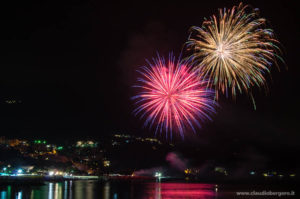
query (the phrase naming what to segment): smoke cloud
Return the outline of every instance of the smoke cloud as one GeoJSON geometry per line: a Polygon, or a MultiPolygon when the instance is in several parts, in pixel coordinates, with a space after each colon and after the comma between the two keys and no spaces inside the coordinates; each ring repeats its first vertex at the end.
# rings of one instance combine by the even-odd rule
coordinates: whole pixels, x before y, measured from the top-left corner
{"type": "Polygon", "coordinates": [[[187,160],[186,160],[182,158],[177,154],[175,152],[171,152],[167,154],[166,159],[166,160],[171,166],[172,167],[180,171],[182,171],[186,169],[187,167],[187,160]]]}

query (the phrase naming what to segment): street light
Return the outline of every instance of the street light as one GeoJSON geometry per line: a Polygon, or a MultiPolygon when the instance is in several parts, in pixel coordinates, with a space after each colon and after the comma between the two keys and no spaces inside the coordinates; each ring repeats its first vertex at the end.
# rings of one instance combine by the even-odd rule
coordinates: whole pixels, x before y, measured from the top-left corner
{"type": "Polygon", "coordinates": [[[162,176],[162,173],[160,172],[155,172],[155,178],[156,176],[159,180],[162,176]]]}
{"type": "Polygon", "coordinates": [[[22,169],[18,169],[17,172],[18,176],[19,175],[23,173],[23,170],[22,169]]]}

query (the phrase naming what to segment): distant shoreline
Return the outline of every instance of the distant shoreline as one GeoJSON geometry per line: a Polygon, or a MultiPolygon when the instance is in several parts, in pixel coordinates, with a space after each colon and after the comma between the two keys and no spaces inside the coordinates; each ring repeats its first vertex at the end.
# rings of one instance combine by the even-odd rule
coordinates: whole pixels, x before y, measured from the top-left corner
{"type": "Polygon", "coordinates": [[[224,184],[233,185],[240,184],[249,185],[254,183],[258,185],[275,185],[273,184],[281,185],[285,185],[283,184],[289,185],[298,184],[298,179],[266,179],[234,179],[229,180],[229,179],[224,180],[216,179],[203,179],[205,178],[197,179],[173,178],[168,178],[160,179],[151,177],[143,176],[131,176],[127,175],[121,176],[74,176],[70,177],[70,176],[66,177],[62,176],[43,176],[25,175],[23,176],[0,176],[0,186],[3,185],[42,185],[46,182],[56,182],[84,180],[107,181],[132,181],[151,182],[155,181],[160,182],[174,182],[197,183],[220,184],[224,184]]]}

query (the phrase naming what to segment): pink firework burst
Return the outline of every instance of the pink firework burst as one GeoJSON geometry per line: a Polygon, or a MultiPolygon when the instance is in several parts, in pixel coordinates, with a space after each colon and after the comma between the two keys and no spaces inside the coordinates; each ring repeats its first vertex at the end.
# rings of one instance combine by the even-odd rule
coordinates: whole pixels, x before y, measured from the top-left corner
{"type": "Polygon", "coordinates": [[[214,100],[214,91],[207,88],[207,82],[202,80],[197,72],[193,71],[187,62],[183,62],[179,60],[175,63],[175,57],[170,55],[167,64],[163,58],[159,57],[156,59],[153,58],[153,65],[149,61],[148,63],[150,67],[143,66],[138,72],[142,75],[138,80],[139,84],[133,87],[142,88],[139,94],[133,97],[136,102],[137,107],[134,111],[135,115],[139,115],[142,120],[145,116],[145,126],[150,126],[150,129],[156,123],[156,132],[160,129],[160,132],[165,131],[167,137],[169,132],[171,136],[173,131],[179,132],[183,139],[185,130],[189,128],[195,132],[194,125],[201,127],[201,123],[206,120],[211,120],[210,114],[215,113],[214,106],[216,102],[214,100]]]}

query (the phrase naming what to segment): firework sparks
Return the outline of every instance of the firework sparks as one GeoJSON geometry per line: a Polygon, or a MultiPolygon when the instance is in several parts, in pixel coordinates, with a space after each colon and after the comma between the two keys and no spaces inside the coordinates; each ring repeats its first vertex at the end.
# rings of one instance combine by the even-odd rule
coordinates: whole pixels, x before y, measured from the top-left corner
{"type": "Polygon", "coordinates": [[[167,63],[166,63],[164,59],[159,57],[157,59],[153,59],[154,65],[148,62],[150,67],[143,67],[138,72],[142,75],[138,80],[139,84],[135,86],[141,89],[141,92],[132,99],[136,100],[137,107],[134,111],[134,113],[142,118],[147,117],[145,120],[145,126],[149,126],[152,127],[154,123],[157,124],[155,132],[165,130],[168,137],[168,131],[172,137],[172,130],[178,131],[183,138],[184,136],[184,130],[188,127],[192,129],[195,133],[194,125],[201,127],[200,121],[201,122],[207,119],[211,120],[210,115],[215,112],[214,107],[214,92],[206,87],[206,82],[201,79],[196,72],[192,71],[187,62],[181,62],[178,60],[175,64],[175,59],[171,54],[167,63]]]}
{"type": "Polygon", "coordinates": [[[188,48],[194,51],[191,57],[199,72],[209,80],[208,86],[215,86],[216,91],[216,96],[218,99],[218,92],[228,95],[228,90],[231,89],[232,96],[235,97],[237,91],[248,93],[252,98],[251,89],[254,85],[267,89],[264,73],[269,73],[272,63],[276,63],[276,58],[282,59],[278,55],[280,51],[278,46],[279,42],[274,39],[274,35],[271,29],[265,29],[266,19],[258,17],[256,10],[252,10],[248,14],[246,10],[249,6],[240,3],[238,7],[226,10],[226,8],[219,10],[219,17],[214,16],[209,20],[204,21],[202,27],[191,27],[191,35],[187,43],[188,48]]]}

